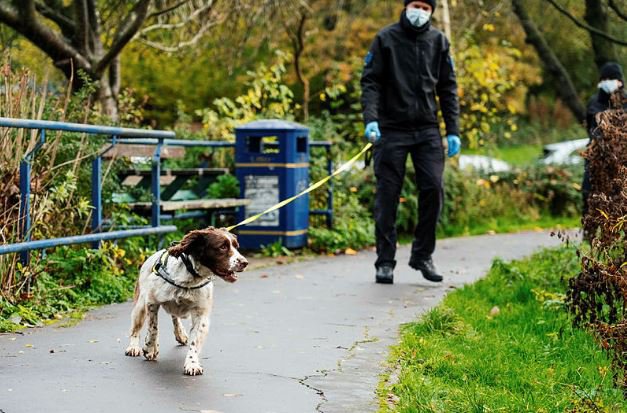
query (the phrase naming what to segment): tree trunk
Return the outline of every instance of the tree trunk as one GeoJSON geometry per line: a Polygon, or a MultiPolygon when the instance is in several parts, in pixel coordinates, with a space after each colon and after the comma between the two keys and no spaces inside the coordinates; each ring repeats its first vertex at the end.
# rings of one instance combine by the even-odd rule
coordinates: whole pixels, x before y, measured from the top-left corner
{"type": "Polygon", "coordinates": [[[98,83],[97,96],[102,109],[103,114],[109,117],[113,122],[117,122],[119,118],[117,101],[114,95],[114,88],[111,82],[111,78],[108,72],[104,72],[98,83]]]}
{"type": "MultiPolygon", "coordinates": [[[[601,0],[586,0],[585,2],[586,6],[585,17],[586,22],[591,26],[605,33],[609,33],[607,9],[601,0]]],[[[617,61],[616,56],[614,43],[590,31],[590,36],[594,53],[594,58],[596,66],[599,68],[609,61],[617,61]]]]}
{"type": "Polygon", "coordinates": [[[545,70],[551,74],[555,82],[554,86],[557,93],[567,105],[578,121],[584,123],[586,116],[586,110],[578,95],[573,83],[568,73],[551,48],[542,34],[528,14],[524,6],[524,0],[512,0],[513,11],[517,16],[526,34],[526,42],[530,44],[534,47],[544,66],[545,70]]]}
{"type": "Polygon", "coordinates": [[[452,44],[452,37],[451,39],[452,34],[451,29],[450,14],[448,0],[440,0],[440,6],[442,15],[443,29],[446,36],[452,44]]]}
{"type": "Polygon", "coordinates": [[[305,26],[308,15],[306,10],[303,10],[303,14],[300,17],[297,30],[292,35],[292,44],[294,51],[294,65],[296,74],[299,81],[303,86],[303,118],[306,123],[309,117],[310,86],[310,83],[304,73],[302,66],[301,58],[304,52],[305,46],[304,37],[305,39],[305,26]]]}

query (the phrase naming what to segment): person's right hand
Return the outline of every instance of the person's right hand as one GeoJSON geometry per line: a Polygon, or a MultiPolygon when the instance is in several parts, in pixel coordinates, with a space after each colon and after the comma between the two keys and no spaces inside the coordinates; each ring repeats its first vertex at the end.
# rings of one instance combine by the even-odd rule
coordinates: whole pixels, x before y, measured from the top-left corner
{"type": "Polygon", "coordinates": [[[380,134],[379,126],[377,121],[371,121],[373,122],[369,122],[366,126],[365,133],[365,138],[370,142],[374,143],[378,141],[381,137],[381,132],[380,134]]]}

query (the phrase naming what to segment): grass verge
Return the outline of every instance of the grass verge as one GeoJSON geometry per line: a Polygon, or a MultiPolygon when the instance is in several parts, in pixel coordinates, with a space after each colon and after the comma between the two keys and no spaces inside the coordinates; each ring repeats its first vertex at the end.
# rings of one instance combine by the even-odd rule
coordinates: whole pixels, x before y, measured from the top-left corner
{"type": "Polygon", "coordinates": [[[445,227],[441,225],[438,229],[438,237],[450,237],[502,233],[511,233],[529,230],[554,229],[558,230],[563,229],[568,229],[580,227],[582,219],[578,216],[570,216],[556,217],[548,215],[543,215],[538,219],[525,218],[499,217],[494,217],[487,221],[473,221],[471,226],[465,226],[450,224],[445,227]]]}
{"type": "Polygon", "coordinates": [[[379,387],[380,412],[610,412],[627,411],[627,405],[620,391],[613,387],[609,360],[587,332],[573,328],[563,305],[564,277],[570,277],[578,271],[578,261],[573,247],[542,251],[529,259],[508,263],[496,260],[486,278],[449,294],[441,305],[427,312],[420,321],[403,326],[400,342],[393,350],[390,360],[390,368],[379,387]]]}
{"type": "Polygon", "coordinates": [[[488,149],[483,148],[479,149],[464,149],[462,154],[471,155],[473,154],[490,156],[504,161],[514,166],[526,166],[538,161],[543,153],[543,145],[539,144],[522,144],[519,145],[499,147],[488,149]]]}

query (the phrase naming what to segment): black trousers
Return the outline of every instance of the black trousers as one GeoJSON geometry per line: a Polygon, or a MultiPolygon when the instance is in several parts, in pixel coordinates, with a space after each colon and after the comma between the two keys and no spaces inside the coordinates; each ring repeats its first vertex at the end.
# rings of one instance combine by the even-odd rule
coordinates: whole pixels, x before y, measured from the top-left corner
{"type": "Polygon", "coordinates": [[[406,170],[407,158],[410,154],[415,170],[415,180],[418,191],[418,222],[415,229],[412,247],[412,258],[428,259],[435,250],[436,236],[436,225],[442,209],[444,196],[443,175],[445,156],[441,137],[438,130],[434,128],[411,133],[382,131],[382,138],[374,145],[374,166],[376,181],[375,210],[374,208],[377,256],[376,267],[387,265],[394,267],[396,263],[395,256],[397,239],[396,220],[400,194],[406,170]]]}

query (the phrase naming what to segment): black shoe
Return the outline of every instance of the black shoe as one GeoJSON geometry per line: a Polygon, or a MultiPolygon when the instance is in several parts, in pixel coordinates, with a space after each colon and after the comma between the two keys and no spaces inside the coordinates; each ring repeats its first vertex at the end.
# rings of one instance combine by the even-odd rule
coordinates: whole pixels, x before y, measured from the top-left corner
{"type": "Polygon", "coordinates": [[[387,284],[393,284],[393,267],[384,265],[376,268],[376,283],[387,284]]]}
{"type": "Polygon", "coordinates": [[[424,278],[430,281],[435,282],[443,282],[443,277],[437,273],[436,269],[431,258],[427,259],[414,259],[412,258],[409,263],[409,266],[416,270],[421,271],[424,278]]]}

